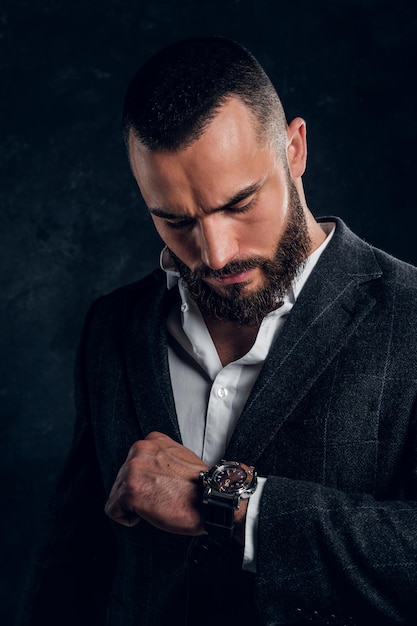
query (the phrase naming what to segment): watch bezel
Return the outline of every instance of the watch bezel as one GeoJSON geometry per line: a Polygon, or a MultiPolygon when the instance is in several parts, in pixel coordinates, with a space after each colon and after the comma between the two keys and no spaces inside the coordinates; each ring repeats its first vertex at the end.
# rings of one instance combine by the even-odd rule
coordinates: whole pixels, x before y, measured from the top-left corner
{"type": "Polygon", "coordinates": [[[230,461],[222,460],[209,470],[201,473],[203,484],[219,494],[230,495],[237,495],[241,498],[247,498],[251,496],[255,489],[257,480],[256,476],[256,472],[254,468],[243,463],[235,461],[230,461]],[[229,468],[237,468],[241,470],[245,473],[245,478],[242,483],[238,486],[226,489],[221,487],[215,479],[223,472],[229,468]]]}

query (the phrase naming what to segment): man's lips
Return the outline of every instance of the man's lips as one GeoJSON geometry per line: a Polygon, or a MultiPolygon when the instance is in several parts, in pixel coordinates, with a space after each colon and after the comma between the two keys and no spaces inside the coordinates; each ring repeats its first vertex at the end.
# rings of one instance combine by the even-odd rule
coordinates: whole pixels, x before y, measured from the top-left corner
{"type": "Polygon", "coordinates": [[[207,279],[206,278],[207,282],[214,282],[218,284],[226,285],[235,284],[246,282],[249,280],[254,270],[251,269],[246,271],[233,274],[229,274],[219,277],[207,279]]]}

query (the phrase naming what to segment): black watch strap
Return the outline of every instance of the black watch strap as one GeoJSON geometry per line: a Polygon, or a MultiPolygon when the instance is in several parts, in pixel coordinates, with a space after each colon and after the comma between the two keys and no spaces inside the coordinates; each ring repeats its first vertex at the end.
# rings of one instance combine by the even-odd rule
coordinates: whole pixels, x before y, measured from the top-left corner
{"type": "Polygon", "coordinates": [[[239,496],[235,494],[231,497],[225,497],[222,493],[221,495],[213,494],[213,490],[204,505],[204,511],[205,527],[210,537],[219,542],[226,542],[232,540],[235,528],[234,517],[234,513],[238,505],[239,496]]]}

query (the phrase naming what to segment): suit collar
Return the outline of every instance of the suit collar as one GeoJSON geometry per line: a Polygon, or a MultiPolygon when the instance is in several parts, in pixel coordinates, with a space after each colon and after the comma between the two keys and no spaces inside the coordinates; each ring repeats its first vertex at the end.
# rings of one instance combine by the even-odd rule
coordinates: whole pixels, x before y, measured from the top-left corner
{"type": "Polygon", "coordinates": [[[330,222],[335,222],[336,227],[334,235],[326,250],[323,254],[317,267],[317,277],[321,280],[325,279],[328,280],[335,276],[344,282],[344,277],[348,277],[360,283],[378,278],[382,275],[382,271],[377,261],[372,247],[353,233],[340,218],[334,217],[324,217],[317,220],[319,223],[330,222]]]}

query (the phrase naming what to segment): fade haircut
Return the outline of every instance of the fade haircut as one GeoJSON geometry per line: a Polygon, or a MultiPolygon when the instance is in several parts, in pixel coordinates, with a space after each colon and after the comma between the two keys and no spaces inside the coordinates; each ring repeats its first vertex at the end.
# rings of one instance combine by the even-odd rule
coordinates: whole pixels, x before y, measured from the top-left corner
{"type": "Polygon", "coordinates": [[[280,100],[268,76],[253,55],[242,46],[226,38],[212,36],[193,38],[177,42],[159,51],[140,68],[128,86],[123,110],[123,128],[126,144],[131,130],[142,144],[152,151],[165,150],[174,151],[186,148],[202,135],[223,104],[231,97],[239,98],[253,113],[255,126],[260,139],[269,143],[284,157],[286,149],[286,119],[280,100]]]}

